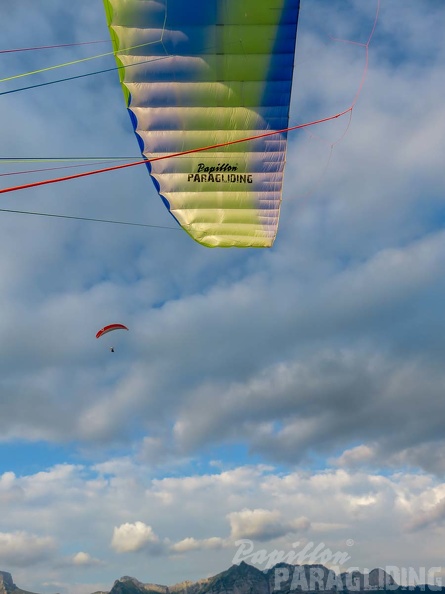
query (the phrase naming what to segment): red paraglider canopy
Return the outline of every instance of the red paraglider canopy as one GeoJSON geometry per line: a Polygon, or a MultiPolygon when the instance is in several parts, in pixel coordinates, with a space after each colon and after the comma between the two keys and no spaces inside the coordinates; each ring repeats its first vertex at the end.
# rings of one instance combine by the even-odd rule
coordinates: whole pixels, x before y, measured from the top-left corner
{"type": "Polygon", "coordinates": [[[118,324],[111,324],[106,326],[97,332],[96,337],[97,338],[99,338],[103,335],[111,331],[119,329],[128,330],[128,329],[125,325],[117,323],[118,324]]]}

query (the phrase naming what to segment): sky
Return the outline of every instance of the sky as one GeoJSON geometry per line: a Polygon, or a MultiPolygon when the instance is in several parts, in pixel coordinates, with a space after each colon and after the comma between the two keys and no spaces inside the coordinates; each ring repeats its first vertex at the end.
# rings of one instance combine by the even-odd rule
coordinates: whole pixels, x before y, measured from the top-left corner
{"type": "MultiPolygon", "coordinates": [[[[242,558],[262,569],[271,551],[287,553],[320,548],[343,554],[342,569],[393,566],[393,574],[403,582],[402,568],[438,568],[444,583],[445,501],[445,316],[445,168],[445,36],[445,4],[440,0],[382,0],[366,68],[366,47],[378,8],[375,0],[301,0],[290,122],[291,126],[340,113],[356,100],[353,115],[290,134],[279,233],[272,249],[209,249],[197,244],[177,226],[159,199],[144,166],[1,195],[1,208],[136,223],[144,227],[0,212],[0,570],[11,572],[18,587],[42,593],[83,594],[109,589],[120,575],[168,585],[216,574],[242,558]],[[130,331],[95,340],[97,330],[111,322],[125,323],[130,331]],[[239,541],[250,541],[250,557],[239,541]]],[[[11,176],[6,173],[59,166],[64,162],[13,163],[4,159],[116,157],[140,157],[115,70],[111,72],[0,96],[0,188],[76,172],[72,169],[11,176]]],[[[0,0],[0,50],[109,39],[101,1],[0,0]]],[[[1,92],[113,67],[113,55],[5,82],[7,77],[112,51],[108,43],[1,55],[1,92]]]]}

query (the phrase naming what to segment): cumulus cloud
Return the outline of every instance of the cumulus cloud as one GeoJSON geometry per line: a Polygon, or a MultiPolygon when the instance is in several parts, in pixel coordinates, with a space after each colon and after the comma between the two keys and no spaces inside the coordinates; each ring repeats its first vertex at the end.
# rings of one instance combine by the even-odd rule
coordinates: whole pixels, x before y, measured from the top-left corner
{"type": "Polygon", "coordinates": [[[47,562],[55,553],[56,549],[56,544],[55,539],[49,536],[40,536],[21,531],[10,533],[0,532],[0,556],[4,564],[14,567],[25,567],[43,562],[47,562]]]}
{"type": "Polygon", "coordinates": [[[190,551],[219,549],[225,546],[229,545],[228,541],[222,538],[218,537],[213,537],[199,540],[192,537],[188,537],[178,542],[171,545],[170,550],[175,553],[186,553],[190,551]]]}
{"type": "Polygon", "coordinates": [[[256,509],[244,509],[241,511],[228,514],[231,530],[231,538],[235,540],[242,539],[253,539],[261,541],[271,540],[289,534],[287,533],[305,532],[309,529],[310,523],[307,518],[283,519],[282,514],[278,510],[256,509]]]}
{"type": "Polygon", "coordinates": [[[414,532],[420,531],[427,528],[444,525],[445,521],[445,497],[443,497],[438,501],[429,505],[427,509],[421,509],[412,515],[414,516],[409,521],[407,525],[408,530],[414,532]]]}
{"type": "Polygon", "coordinates": [[[88,553],[80,551],[73,555],[72,560],[73,565],[85,567],[89,566],[93,566],[100,565],[101,561],[93,557],[88,553]]]}
{"type": "Polygon", "coordinates": [[[349,468],[361,468],[365,465],[374,460],[375,452],[373,448],[367,445],[360,445],[353,448],[345,450],[341,456],[336,459],[332,459],[331,462],[337,466],[349,468]]]}
{"type": "Polygon", "coordinates": [[[161,547],[160,539],[153,531],[151,527],[140,521],[133,523],[126,523],[114,528],[111,546],[116,552],[121,553],[135,552],[145,550],[152,552],[159,552],[161,547]]]}

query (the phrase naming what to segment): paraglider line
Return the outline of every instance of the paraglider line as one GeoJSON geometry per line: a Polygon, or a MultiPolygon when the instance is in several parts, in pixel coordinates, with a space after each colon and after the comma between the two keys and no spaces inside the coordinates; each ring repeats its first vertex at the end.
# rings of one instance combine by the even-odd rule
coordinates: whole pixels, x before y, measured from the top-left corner
{"type": "Polygon", "coordinates": [[[365,48],[365,65],[360,83],[357,90],[356,94],[352,102],[351,107],[354,107],[357,102],[363,88],[365,80],[367,76],[369,65],[369,47],[377,26],[378,20],[379,19],[380,5],[381,0],[377,0],[377,4],[375,16],[373,26],[371,30],[370,34],[366,43],[362,43],[350,40],[335,38],[331,36],[332,41],[348,44],[357,45],[365,48]]]}
{"type": "Polygon", "coordinates": [[[147,60],[140,61],[133,64],[129,64],[124,66],[115,66],[110,68],[64,78],[58,79],[51,81],[36,84],[18,88],[7,91],[0,92],[0,96],[6,95],[14,93],[33,89],[68,81],[75,80],[104,73],[113,72],[117,70],[122,70],[133,67],[150,62],[166,59],[166,55],[158,58],[147,60]]]}
{"type": "Polygon", "coordinates": [[[0,54],[21,52],[32,51],[70,47],[78,46],[95,44],[104,43],[110,43],[110,40],[98,40],[94,41],[73,43],[69,43],[53,45],[49,45],[32,47],[11,49],[0,50],[0,54]]]}
{"type": "Polygon", "coordinates": [[[64,78],[28,86],[14,89],[8,91],[0,92],[0,96],[6,95],[22,91],[29,90],[37,88],[51,85],[59,83],[83,78],[95,75],[109,72],[114,71],[118,69],[118,67],[114,67],[94,72],[64,78]]]}
{"type": "Polygon", "coordinates": [[[27,211],[8,209],[4,209],[0,208],[0,212],[12,213],[17,214],[23,214],[46,217],[57,218],[86,221],[131,226],[165,229],[170,230],[180,230],[180,227],[171,227],[159,225],[138,223],[94,218],[72,216],[48,213],[35,212],[31,211],[27,211]]]}
{"type": "Polygon", "coordinates": [[[36,163],[51,162],[64,162],[87,161],[108,161],[140,159],[140,156],[84,156],[82,157],[8,157],[0,157],[0,163],[4,162],[13,163],[19,163],[32,162],[36,163]]]}
{"type": "MultiPolygon", "coordinates": [[[[114,49],[113,51],[100,54],[66,62],[43,68],[7,77],[0,79],[0,83],[9,81],[46,72],[64,67],[78,64],[96,59],[114,55],[116,55],[116,51],[114,49]]],[[[150,45],[159,42],[157,41],[150,42],[136,45],[121,49],[120,53],[127,51],[136,49],[150,45]]]]}
{"type": "MultiPolygon", "coordinates": [[[[329,36],[332,41],[356,45],[365,48],[365,63],[361,79],[354,97],[350,106],[348,122],[344,131],[334,142],[330,143],[330,148],[328,160],[324,169],[322,176],[325,174],[329,166],[335,146],[342,141],[348,132],[351,124],[353,110],[362,91],[367,75],[369,67],[369,46],[373,37],[378,22],[381,0],[377,0],[376,11],[373,25],[367,41],[366,43],[357,42],[352,40],[348,40],[336,38],[329,36]]],[[[310,132],[311,136],[320,140],[324,140],[315,134],[310,132]]],[[[313,190],[304,196],[306,198],[312,194],[315,190],[314,188],[313,190]]]]}
{"type": "Polygon", "coordinates": [[[0,189],[0,194],[56,183],[62,182],[102,173],[114,171],[127,168],[176,157],[212,150],[263,138],[278,134],[282,134],[299,129],[302,129],[336,119],[352,111],[353,107],[352,105],[345,110],[334,115],[323,118],[306,123],[300,124],[276,131],[266,132],[262,134],[239,139],[231,141],[188,150],[125,164],[84,172],[62,177],[39,181],[21,185],[0,189]]]}
{"type": "MultiPolygon", "coordinates": [[[[17,175],[26,175],[26,174],[43,172],[74,168],[85,167],[92,165],[91,161],[90,163],[84,163],[73,165],[66,165],[55,167],[51,167],[36,169],[25,170],[5,173],[0,173],[0,177],[12,176],[17,175]]],[[[129,158],[121,159],[123,158],[117,159],[114,158],[110,159],[102,158],[104,159],[100,159],[104,164],[117,161],[115,160],[124,161],[124,160],[128,162],[129,158]]],[[[0,163],[2,160],[0,158],[0,163]]]]}

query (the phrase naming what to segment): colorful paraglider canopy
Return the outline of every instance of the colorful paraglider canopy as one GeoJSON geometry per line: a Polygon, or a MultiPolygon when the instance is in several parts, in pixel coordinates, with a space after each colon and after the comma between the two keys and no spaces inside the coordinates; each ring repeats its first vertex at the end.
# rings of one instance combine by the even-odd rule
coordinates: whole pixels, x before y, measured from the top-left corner
{"type": "Polygon", "coordinates": [[[276,236],[281,202],[297,27],[300,0],[103,0],[126,103],[141,151],[147,160],[147,167],[158,193],[173,217],[195,241],[209,247],[271,247],[276,236]]]}
{"type": "Polygon", "coordinates": [[[120,329],[125,330],[129,330],[125,325],[117,323],[113,324],[111,324],[106,326],[97,332],[96,337],[96,338],[100,338],[103,335],[109,332],[120,329]]]}

